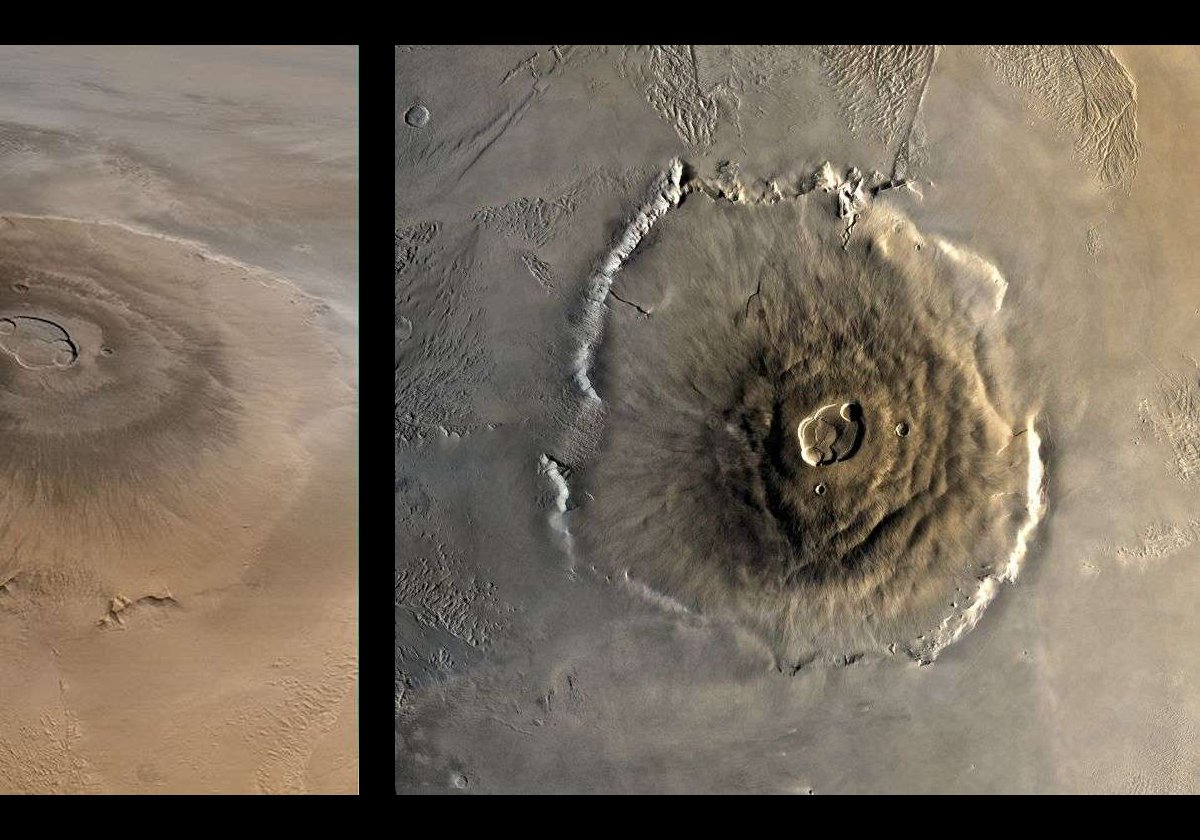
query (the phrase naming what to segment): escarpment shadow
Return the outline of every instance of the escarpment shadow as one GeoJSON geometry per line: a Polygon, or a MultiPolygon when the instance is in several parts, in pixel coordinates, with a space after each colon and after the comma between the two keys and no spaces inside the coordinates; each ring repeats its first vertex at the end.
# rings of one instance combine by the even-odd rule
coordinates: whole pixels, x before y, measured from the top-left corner
{"type": "Polygon", "coordinates": [[[933,656],[955,628],[977,615],[979,581],[1004,574],[1026,506],[1029,461],[1022,447],[1004,448],[1027,415],[1022,407],[995,404],[986,382],[1012,375],[997,366],[1002,355],[976,352],[1004,340],[993,318],[1003,295],[1003,281],[991,266],[952,248],[920,249],[924,240],[904,218],[878,207],[862,215],[848,244],[837,226],[806,212],[805,199],[746,207],[699,194],[671,211],[655,226],[655,250],[635,253],[619,275],[621,288],[634,297],[640,283],[669,288],[650,318],[610,317],[591,376],[605,413],[601,454],[581,479],[592,499],[576,517],[581,550],[592,561],[619,570],[699,610],[732,616],[763,634],[781,656],[796,661],[857,651],[908,652],[918,658],[933,656]]]}

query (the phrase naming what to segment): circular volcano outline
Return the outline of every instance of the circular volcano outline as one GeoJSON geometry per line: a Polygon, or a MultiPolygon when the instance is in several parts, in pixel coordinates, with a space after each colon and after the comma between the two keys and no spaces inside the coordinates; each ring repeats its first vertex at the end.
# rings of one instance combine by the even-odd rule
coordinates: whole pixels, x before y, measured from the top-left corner
{"type": "MultiPolygon", "coordinates": [[[[756,188],[758,197],[747,202],[748,189],[703,181],[690,174],[685,181],[683,163],[677,160],[656,182],[647,201],[622,232],[590,281],[584,309],[576,320],[576,331],[580,337],[573,378],[581,397],[575,423],[560,447],[564,450],[589,453],[586,444],[600,438],[611,411],[601,399],[593,379],[593,366],[605,328],[607,294],[616,276],[651,229],[691,193],[702,193],[717,201],[739,202],[744,207],[798,199],[820,187],[825,193],[836,191],[837,183],[822,185],[822,175],[829,172],[828,166],[805,182],[791,185],[769,182],[756,188]]],[[[961,592],[941,622],[909,640],[899,638],[885,646],[891,655],[899,648],[921,662],[930,660],[974,625],[1001,583],[1013,580],[1027,551],[1029,538],[1046,510],[1044,472],[1040,451],[1040,439],[1031,413],[1022,432],[1027,432],[1024,455],[1028,464],[1028,479],[1022,482],[1025,521],[1015,531],[1008,556],[974,579],[979,583],[974,592],[961,592]]],[[[933,236],[940,256],[963,272],[972,274],[979,287],[964,303],[970,317],[988,316],[999,310],[1007,284],[994,267],[974,255],[933,236]]],[[[565,518],[570,490],[561,490],[552,521],[563,537],[573,562],[577,560],[575,541],[565,518]]],[[[861,658],[861,654],[836,653],[817,643],[809,660],[822,656],[841,662],[861,658]]],[[[667,583],[665,595],[695,604],[696,598],[667,583]]],[[[556,484],[565,485],[564,473],[554,458],[542,457],[555,466],[556,484]]],[[[773,622],[759,614],[748,622],[761,630],[773,622]]],[[[897,231],[906,223],[896,214],[885,214],[887,225],[897,218],[897,231]]],[[[744,604],[730,611],[738,618],[747,618],[744,604]]],[[[572,466],[593,468],[588,457],[583,457],[572,466]]],[[[793,619],[796,611],[784,605],[785,621],[793,619]]],[[[907,422],[898,415],[883,428],[907,422]]],[[[841,241],[844,249],[848,243],[851,220],[841,241]]],[[[908,226],[917,241],[915,250],[920,251],[921,236],[908,226]]],[[[798,648],[796,644],[784,644],[783,655],[798,648]]],[[[750,298],[763,292],[761,282],[750,298]]],[[[989,386],[981,381],[982,392],[986,394],[989,386]]],[[[889,436],[893,443],[901,443],[898,436],[889,436]]],[[[625,567],[627,578],[634,564],[625,567]]]]}
{"type": "Polygon", "coordinates": [[[0,562],[0,578],[28,582],[53,595],[46,609],[125,588],[150,575],[169,575],[176,596],[226,584],[243,574],[259,540],[287,511],[302,487],[313,458],[307,438],[287,432],[298,422],[315,422],[350,405],[334,358],[316,321],[324,306],[285,279],[208,250],[201,244],[113,223],[6,213],[0,237],[0,313],[49,321],[67,332],[79,355],[68,371],[32,371],[18,364],[0,363],[0,430],[7,442],[0,461],[0,524],[11,538],[0,562]]]}

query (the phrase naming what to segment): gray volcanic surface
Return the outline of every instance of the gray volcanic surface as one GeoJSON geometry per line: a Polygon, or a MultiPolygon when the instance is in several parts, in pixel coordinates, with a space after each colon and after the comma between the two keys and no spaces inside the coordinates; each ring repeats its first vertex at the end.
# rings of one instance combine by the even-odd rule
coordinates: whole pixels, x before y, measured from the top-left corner
{"type": "Polygon", "coordinates": [[[1190,159],[1200,124],[1200,57],[1190,48],[881,46],[397,46],[395,125],[396,780],[398,793],[1180,793],[1200,791],[1200,660],[1194,604],[1200,580],[1200,287],[1190,279],[1200,248],[1190,228],[1200,211],[1190,159]]]}

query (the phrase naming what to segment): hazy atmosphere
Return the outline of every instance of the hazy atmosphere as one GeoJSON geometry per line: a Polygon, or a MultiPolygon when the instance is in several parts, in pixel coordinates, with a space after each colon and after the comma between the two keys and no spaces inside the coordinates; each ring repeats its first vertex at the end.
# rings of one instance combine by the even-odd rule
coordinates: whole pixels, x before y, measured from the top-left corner
{"type": "Polygon", "coordinates": [[[0,459],[0,793],[357,793],[357,47],[189,47],[4,47],[0,59],[0,420],[7,444],[0,459]]]}

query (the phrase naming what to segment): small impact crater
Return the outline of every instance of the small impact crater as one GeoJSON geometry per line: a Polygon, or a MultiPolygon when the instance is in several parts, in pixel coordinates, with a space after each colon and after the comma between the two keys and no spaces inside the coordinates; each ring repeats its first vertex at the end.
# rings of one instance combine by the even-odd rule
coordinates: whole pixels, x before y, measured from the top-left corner
{"type": "Polygon", "coordinates": [[[410,126],[416,128],[420,128],[426,125],[430,118],[430,113],[425,106],[418,104],[409,108],[405,115],[405,122],[410,126]]]}

